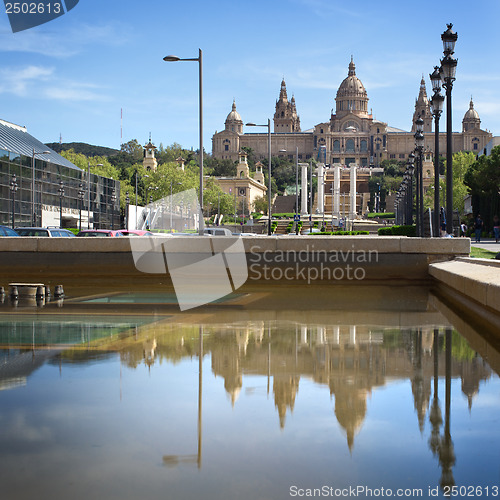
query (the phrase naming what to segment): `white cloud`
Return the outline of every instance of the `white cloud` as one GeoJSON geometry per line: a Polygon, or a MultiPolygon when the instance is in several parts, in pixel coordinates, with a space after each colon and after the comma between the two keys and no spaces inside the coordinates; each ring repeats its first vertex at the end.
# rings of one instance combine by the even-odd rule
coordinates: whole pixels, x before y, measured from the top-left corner
{"type": "Polygon", "coordinates": [[[41,66],[30,65],[23,67],[11,67],[0,70],[0,94],[13,94],[20,97],[41,98],[45,98],[57,100],[76,101],[101,101],[108,98],[97,91],[102,88],[93,83],[89,83],[62,79],[57,75],[54,68],[41,66]]]}
{"type": "Polygon", "coordinates": [[[47,98],[65,101],[97,101],[106,100],[106,97],[90,90],[84,85],[80,85],[76,83],[69,83],[66,85],[60,85],[53,87],[47,87],[43,93],[47,98]]]}
{"type": "Polygon", "coordinates": [[[51,77],[54,71],[53,68],[49,68],[41,66],[30,65],[23,68],[5,68],[0,71],[0,93],[10,93],[20,96],[24,96],[28,94],[32,86],[41,82],[46,81],[51,77]]]}
{"type": "Polygon", "coordinates": [[[33,53],[55,58],[68,58],[84,51],[87,46],[95,45],[101,48],[108,46],[119,46],[130,40],[131,29],[120,23],[113,22],[105,25],[79,25],[58,33],[33,30],[28,30],[14,34],[3,31],[0,35],[0,52],[16,52],[33,53]],[[127,37],[123,34],[127,32],[127,37]]]}

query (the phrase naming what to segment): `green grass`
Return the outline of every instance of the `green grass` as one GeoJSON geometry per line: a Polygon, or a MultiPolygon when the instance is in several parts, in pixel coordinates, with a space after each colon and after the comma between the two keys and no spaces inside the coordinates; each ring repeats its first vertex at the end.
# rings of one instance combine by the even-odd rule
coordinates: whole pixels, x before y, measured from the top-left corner
{"type": "Polygon", "coordinates": [[[483,258],[494,259],[497,253],[498,252],[495,252],[476,247],[472,246],[471,247],[470,257],[477,258],[483,258]]]}
{"type": "Polygon", "coordinates": [[[367,216],[368,219],[373,218],[381,218],[388,219],[395,218],[395,213],[393,212],[381,212],[377,213],[368,213],[367,216]]]}

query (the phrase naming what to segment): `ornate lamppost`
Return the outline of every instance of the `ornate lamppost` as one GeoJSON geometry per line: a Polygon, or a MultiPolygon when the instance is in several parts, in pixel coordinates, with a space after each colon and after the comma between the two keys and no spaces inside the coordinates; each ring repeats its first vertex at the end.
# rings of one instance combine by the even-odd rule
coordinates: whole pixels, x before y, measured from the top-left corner
{"type": "Polygon", "coordinates": [[[129,208],[130,200],[129,193],[127,190],[126,195],[125,201],[126,205],[125,216],[125,229],[129,230],[128,229],[129,213],[129,208]]]}
{"type": "Polygon", "coordinates": [[[60,226],[58,227],[62,228],[62,200],[64,196],[65,192],[64,188],[64,184],[62,180],[59,183],[59,189],[58,189],[60,201],[60,226]]]}
{"type": "Polygon", "coordinates": [[[456,74],[456,69],[458,61],[453,57],[455,44],[459,35],[452,30],[452,24],[447,24],[447,29],[441,36],[444,56],[441,60],[441,76],[446,93],[446,112],[447,117],[446,134],[447,141],[446,162],[446,230],[448,234],[453,234],[453,161],[452,128],[452,89],[456,74]]]}
{"type": "Polygon", "coordinates": [[[271,236],[272,232],[272,207],[271,205],[272,201],[271,166],[272,159],[271,148],[271,128],[270,119],[268,119],[266,124],[247,123],[246,126],[267,127],[268,131],[267,133],[268,135],[268,236],[271,236]]]}
{"type": "Polygon", "coordinates": [[[112,190],[111,201],[111,228],[113,231],[114,227],[114,214],[115,210],[113,209],[115,208],[114,206],[117,199],[116,195],[116,191],[114,187],[112,190]]]}
{"type": "Polygon", "coordinates": [[[413,177],[415,170],[415,166],[414,164],[415,160],[415,156],[413,152],[411,152],[408,157],[408,171],[409,177],[408,175],[409,194],[407,200],[407,211],[408,215],[407,220],[407,224],[413,225],[413,177]]]}
{"type": "Polygon", "coordinates": [[[12,196],[12,229],[14,229],[15,225],[15,192],[17,191],[18,187],[16,175],[17,174],[13,173],[12,176],[10,183],[10,188],[12,196]]]}
{"type": "Polygon", "coordinates": [[[82,208],[85,192],[83,189],[83,184],[79,183],[78,197],[79,201],[79,229],[81,232],[82,228],[82,208]]]}
{"type": "Polygon", "coordinates": [[[430,76],[432,86],[434,93],[431,100],[431,112],[434,117],[435,129],[434,163],[434,211],[433,224],[434,230],[433,232],[436,237],[440,237],[440,214],[439,191],[439,123],[441,114],[443,109],[444,97],[440,92],[442,80],[439,66],[435,66],[434,71],[430,76]]]}
{"type": "Polygon", "coordinates": [[[416,121],[417,130],[415,136],[416,151],[418,156],[416,175],[417,181],[416,185],[417,187],[417,197],[416,195],[417,203],[417,236],[422,237],[424,236],[423,214],[423,152],[425,140],[423,132],[423,127],[424,123],[423,119],[419,116],[416,121]]]}

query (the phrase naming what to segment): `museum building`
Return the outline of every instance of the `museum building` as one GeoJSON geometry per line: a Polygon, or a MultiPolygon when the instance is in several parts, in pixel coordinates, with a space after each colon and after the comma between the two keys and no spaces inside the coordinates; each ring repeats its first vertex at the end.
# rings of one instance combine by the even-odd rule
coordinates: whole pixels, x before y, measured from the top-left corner
{"type": "MultiPolygon", "coordinates": [[[[286,82],[282,81],[279,97],[275,104],[274,123],[271,144],[272,156],[287,154],[291,159],[297,150],[299,161],[315,158],[327,164],[340,164],[346,167],[353,163],[360,167],[378,167],[383,160],[405,161],[415,147],[415,120],[420,116],[424,121],[425,151],[426,157],[431,160],[434,147],[433,119],[424,79],[421,80],[410,132],[393,127],[384,122],[375,119],[368,107],[368,95],[362,82],[357,76],[354,62],[352,57],[348,67],[348,75],[339,86],[335,100],[335,108],[332,112],[329,120],[316,125],[311,129],[302,132],[294,96],[289,100],[287,95],[286,82]]],[[[243,121],[233,100],[232,110],[226,118],[224,131],[214,133],[212,140],[212,153],[215,158],[238,161],[238,154],[244,147],[251,148],[260,160],[268,157],[268,140],[267,133],[243,133],[243,121]]],[[[481,152],[491,139],[493,135],[488,131],[481,129],[481,121],[471,98],[469,108],[462,121],[462,131],[452,133],[453,152],[464,151],[481,152]]],[[[440,155],[446,155],[446,131],[440,132],[440,155]]]]}

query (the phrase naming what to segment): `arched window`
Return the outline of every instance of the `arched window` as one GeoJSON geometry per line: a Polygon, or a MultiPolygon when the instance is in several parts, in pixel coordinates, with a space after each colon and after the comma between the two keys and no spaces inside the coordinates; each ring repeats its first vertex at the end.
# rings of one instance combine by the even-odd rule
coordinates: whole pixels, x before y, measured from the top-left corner
{"type": "Polygon", "coordinates": [[[354,152],[354,139],[348,139],[346,142],[346,151],[350,152],[354,152]]]}
{"type": "Polygon", "coordinates": [[[333,151],[336,152],[340,152],[340,141],[338,140],[334,140],[333,145],[333,151]]]}
{"type": "Polygon", "coordinates": [[[362,152],[366,152],[367,150],[367,140],[363,139],[360,142],[360,151],[362,152]]]}

